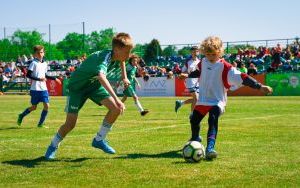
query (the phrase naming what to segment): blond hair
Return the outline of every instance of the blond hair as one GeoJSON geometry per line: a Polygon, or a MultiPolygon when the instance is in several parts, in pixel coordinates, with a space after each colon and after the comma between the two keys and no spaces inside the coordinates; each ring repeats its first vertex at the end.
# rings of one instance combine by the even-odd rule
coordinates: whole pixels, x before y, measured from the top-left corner
{"type": "Polygon", "coordinates": [[[201,54],[210,53],[219,53],[221,57],[222,56],[224,52],[223,44],[222,40],[218,37],[214,36],[209,36],[201,43],[200,48],[200,52],[201,54]]]}
{"type": "Polygon", "coordinates": [[[125,33],[119,33],[113,37],[112,42],[112,46],[113,48],[118,47],[122,48],[127,47],[131,47],[132,49],[134,45],[132,40],[129,34],[125,33]]]}

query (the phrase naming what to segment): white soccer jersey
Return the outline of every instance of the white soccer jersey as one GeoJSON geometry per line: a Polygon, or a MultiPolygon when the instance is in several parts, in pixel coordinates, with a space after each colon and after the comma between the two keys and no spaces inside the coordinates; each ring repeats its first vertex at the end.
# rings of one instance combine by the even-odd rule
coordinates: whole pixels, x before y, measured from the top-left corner
{"type": "MultiPolygon", "coordinates": [[[[192,58],[186,62],[182,69],[182,72],[185,73],[190,74],[190,73],[195,71],[199,68],[197,66],[200,61],[197,57],[194,61],[192,58]]],[[[193,88],[198,87],[198,78],[190,78],[190,77],[185,80],[186,88],[193,88]]]]}
{"type": "Polygon", "coordinates": [[[199,79],[199,97],[196,105],[201,105],[214,106],[216,105],[220,107],[222,113],[224,113],[227,100],[227,90],[231,87],[241,87],[243,80],[241,76],[241,72],[239,71],[228,63],[223,60],[220,60],[215,63],[210,63],[205,57],[202,62],[198,66],[201,73],[199,79]]]}
{"type": "MultiPolygon", "coordinates": [[[[47,70],[48,64],[45,62],[40,62],[39,60],[35,59],[34,59],[29,66],[28,70],[30,70],[32,71],[31,76],[38,78],[45,78],[47,70]]],[[[44,81],[40,81],[32,80],[31,86],[30,90],[41,91],[43,91],[47,90],[46,82],[44,81]]]]}

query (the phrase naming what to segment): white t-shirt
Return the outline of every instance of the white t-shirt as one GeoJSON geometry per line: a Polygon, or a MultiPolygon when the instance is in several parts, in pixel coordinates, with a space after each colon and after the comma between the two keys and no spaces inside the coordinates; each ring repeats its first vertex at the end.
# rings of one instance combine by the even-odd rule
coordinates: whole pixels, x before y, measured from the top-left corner
{"type": "MultiPolygon", "coordinates": [[[[29,66],[28,70],[30,70],[32,71],[31,76],[38,78],[45,78],[47,70],[48,64],[45,62],[40,62],[39,60],[35,59],[34,59],[29,66]]],[[[46,82],[44,81],[40,81],[32,80],[31,86],[30,90],[41,91],[43,91],[47,90],[46,82]]]]}
{"type": "MultiPolygon", "coordinates": [[[[223,71],[225,67],[225,63],[220,61],[214,63],[210,63],[205,57],[201,64],[201,74],[199,80],[199,97],[196,105],[201,105],[214,106],[216,105],[220,107],[222,113],[223,111],[224,113],[227,100],[227,89],[224,85],[223,78],[222,77],[223,71]]],[[[232,87],[237,88],[241,86],[243,81],[241,76],[241,72],[232,66],[228,66],[229,69],[226,78],[227,83],[232,87]]]]}
{"type": "MultiPolygon", "coordinates": [[[[190,73],[195,71],[197,70],[197,66],[200,61],[197,57],[194,61],[192,58],[190,60],[186,62],[182,69],[182,72],[185,73],[190,74],[190,73]]],[[[198,78],[186,78],[185,83],[186,84],[186,88],[193,88],[198,87],[198,78]]]]}

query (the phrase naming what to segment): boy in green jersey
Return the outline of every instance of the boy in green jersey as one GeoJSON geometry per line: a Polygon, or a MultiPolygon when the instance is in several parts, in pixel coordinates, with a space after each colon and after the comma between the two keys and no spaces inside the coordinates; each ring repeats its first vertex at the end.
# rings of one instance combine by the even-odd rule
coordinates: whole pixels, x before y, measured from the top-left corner
{"type": "Polygon", "coordinates": [[[102,123],[98,132],[92,142],[92,146],[110,154],[114,154],[115,150],[110,146],[106,140],[106,136],[111,129],[113,124],[119,116],[125,110],[125,106],[115,93],[106,77],[108,64],[119,63],[121,68],[123,82],[125,87],[128,87],[130,83],[127,77],[126,72],[125,61],[129,58],[133,45],[130,35],[126,33],[119,33],[112,40],[112,51],[99,51],[92,54],[72,73],[68,87],[69,93],[65,110],[67,114],[65,123],[60,128],[53,138],[45,154],[45,158],[48,160],[54,159],[58,146],[65,136],[75,127],[78,116],[78,113],[88,98],[98,105],[102,104],[109,109],[102,123]]]}
{"type": "Polygon", "coordinates": [[[135,104],[138,110],[142,116],[146,115],[149,111],[143,108],[139,100],[138,96],[137,96],[133,87],[137,82],[137,86],[140,87],[139,83],[136,78],[135,75],[136,75],[137,67],[138,67],[140,62],[140,58],[136,55],[131,55],[130,59],[129,57],[129,62],[127,66],[126,67],[126,72],[128,79],[129,80],[131,84],[127,87],[124,87],[124,91],[123,92],[124,95],[121,101],[124,103],[126,101],[127,97],[133,97],[135,104]]]}

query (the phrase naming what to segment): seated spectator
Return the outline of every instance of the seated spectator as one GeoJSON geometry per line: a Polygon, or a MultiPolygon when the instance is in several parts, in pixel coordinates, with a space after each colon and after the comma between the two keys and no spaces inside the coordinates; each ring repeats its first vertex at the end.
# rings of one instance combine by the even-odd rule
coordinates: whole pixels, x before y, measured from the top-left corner
{"type": "Polygon", "coordinates": [[[241,66],[239,70],[240,70],[240,72],[248,74],[247,73],[247,69],[244,63],[241,63],[241,66]]]}
{"type": "Polygon", "coordinates": [[[256,75],[257,73],[257,67],[252,63],[250,63],[247,73],[249,75],[256,75]]]}
{"type": "Polygon", "coordinates": [[[175,74],[180,74],[181,73],[181,69],[178,63],[175,63],[174,68],[173,66],[172,72],[175,74]]]}

